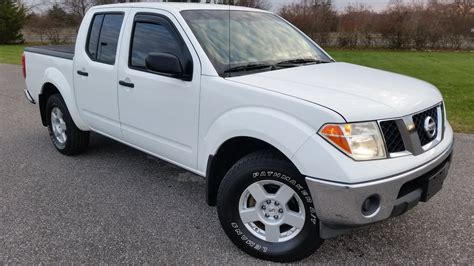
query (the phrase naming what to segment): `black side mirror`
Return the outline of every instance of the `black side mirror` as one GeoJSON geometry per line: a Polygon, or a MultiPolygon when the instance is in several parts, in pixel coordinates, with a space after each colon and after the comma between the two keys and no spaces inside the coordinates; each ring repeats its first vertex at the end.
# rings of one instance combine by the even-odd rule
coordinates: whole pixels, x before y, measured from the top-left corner
{"type": "Polygon", "coordinates": [[[183,69],[179,58],[173,54],[165,53],[155,53],[151,52],[153,53],[149,53],[145,59],[145,63],[148,70],[159,73],[182,79],[183,77],[183,69]]]}

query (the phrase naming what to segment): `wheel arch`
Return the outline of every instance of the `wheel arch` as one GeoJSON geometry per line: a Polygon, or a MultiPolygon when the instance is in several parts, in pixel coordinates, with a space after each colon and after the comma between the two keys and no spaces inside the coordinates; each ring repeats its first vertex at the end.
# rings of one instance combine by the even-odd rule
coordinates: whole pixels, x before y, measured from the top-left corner
{"type": "Polygon", "coordinates": [[[48,99],[51,95],[58,94],[62,95],[61,94],[59,90],[58,90],[56,86],[49,82],[48,82],[42,85],[41,92],[39,95],[39,101],[38,99],[39,104],[41,119],[43,126],[47,126],[46,108],[46,104],[48,99]]]}
{"type": "MultiPolygon", "coordinates": [[[[41,117],[43,126],[46,126],[46,104],[49,97],[54,94],[59,93],[63,99],[69,111],[74,122],[78,128],[84,131],[90,130],[86,123],[82,119],[79,114],[77,106],[74,97],[74,92],[72,86],[65,77],[62,72],[55,68],[50,67],[46,70],[43,78],[42,85],[38,98],[41,117]]],[[[72,81],[72,76],[70,78],[72,81]]]]}
{"type": "Polygon", "coordinates": [[[215,196],[219,187],[220,181],[233,164],[248,153],[261,149],[270,149],[281,155],[286,157],[297,169],[301,169],[297,161],[295,163],[292,159],[294,155],[298,150],[311,136],[315,134],[316,129],[303,120],[290,113],[270,107],[252,106],[245,106],[237,108],[231,109],[215,118],[212,122],[203,127],[201,132],[202,140],[199,151],[198,162],[198,168],[206,174],[207,184],[207,201],[210,206],[215,205],[215,196]],[[226,157],[229,161],[221,161],[226,157]]]}
{"type": "Polygon", "coordinates": [[[283,153],[282,151],[271,144],[258,138],[245,136],[239,136],[227,140],[223,143],[219,147],[214,155],[209,155],[206,173],[206,202],[211,206],[215,206],[216,204],[218,189],[223,178],[228,171],[238,160],[251,153],[262,150],[269,150],[292,163],[290,158],[283,153]]]}

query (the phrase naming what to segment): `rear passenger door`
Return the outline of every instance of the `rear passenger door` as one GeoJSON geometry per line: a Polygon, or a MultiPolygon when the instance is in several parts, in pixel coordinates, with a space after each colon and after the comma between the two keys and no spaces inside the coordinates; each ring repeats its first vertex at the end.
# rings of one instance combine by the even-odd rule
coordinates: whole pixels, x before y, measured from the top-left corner
{"type": "Polygon", "coordinates": [[[94,130],[113,137],[121,138],[118,106],[117,89],[117,75],[121,34],[127,9],[114,9],[114,12],[97,12],[86,17],[84,21],[90,21],[90,25],[85,25],[81,30],[76,47],[74,62],[74,88],[77,104],[82,117],[89,125],[94,130]]]}
{"type": "Polygon", "coordinates": [[[197,152],[200,82],[200,66],[198,57],[191,44],[176,18],[171,14],[165,11],[145,9],[134,9],[130,13],[125,31],[124,44],[120,52],[121,56],[119,64],[119,78],[120,84],[118,88],[120,116],[124,139],[131,144],[154,154],[159,157],[189,169],[195,169],[197,162],[197,152]],[[151,53],[162,53],[171,54],[179,58],[182,66],[191,77],[186,80],[162,73],[150,71],[146,66],[145,59],[151,53]]]}

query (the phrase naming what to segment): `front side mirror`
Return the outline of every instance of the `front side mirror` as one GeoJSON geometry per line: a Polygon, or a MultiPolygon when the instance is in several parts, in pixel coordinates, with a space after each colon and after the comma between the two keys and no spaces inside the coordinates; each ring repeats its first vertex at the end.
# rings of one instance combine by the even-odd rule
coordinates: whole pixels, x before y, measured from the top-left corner
{"type": "Polygon", "coordinates": [[[167,75],[173,77],[183,79],[183,69],[179,58],[173,54],[165,53],[155,53],[151,52],[153,53],[149,53],[145,59],[146,68],[151,71],[167,75]]]}

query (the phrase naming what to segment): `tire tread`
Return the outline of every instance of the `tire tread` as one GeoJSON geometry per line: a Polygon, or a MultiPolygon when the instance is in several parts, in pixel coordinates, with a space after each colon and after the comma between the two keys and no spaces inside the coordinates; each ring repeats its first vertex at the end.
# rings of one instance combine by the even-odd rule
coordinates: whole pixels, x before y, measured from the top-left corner
{"type": "Polygon", "coordinates": [[[90,131],[82,131],[76,126],[62,97],[60,94],[53,94],[48,98],[46,110],[48,111],[48,127],[50,127],[51,121],[50,122],[49,112],[53,103],[57,105],[63,111],[68,128],[69,133],[68,136],[68,140],[64,149],[60,149],[55,146],[57,150],[61,153],[65,155],[71,156],[79,154],[83,152],[87,149],[89,143],[90,135],[90,131]]]}

